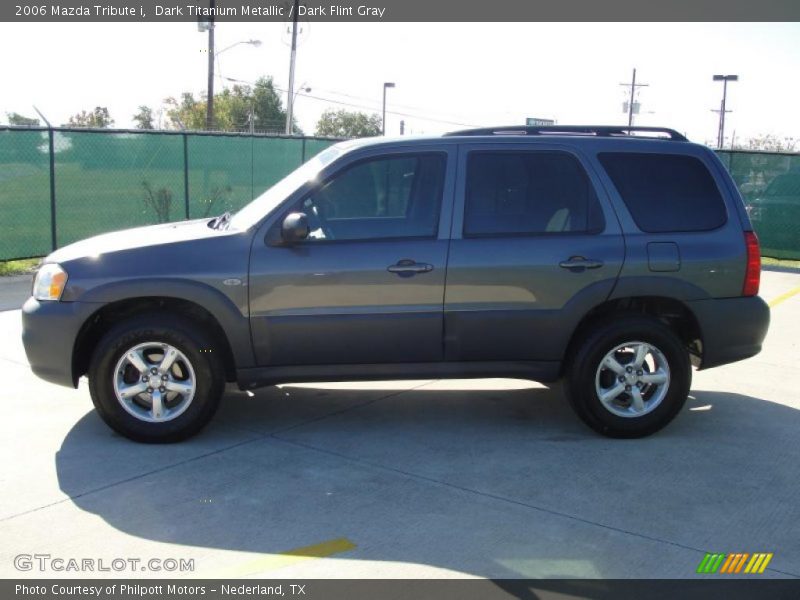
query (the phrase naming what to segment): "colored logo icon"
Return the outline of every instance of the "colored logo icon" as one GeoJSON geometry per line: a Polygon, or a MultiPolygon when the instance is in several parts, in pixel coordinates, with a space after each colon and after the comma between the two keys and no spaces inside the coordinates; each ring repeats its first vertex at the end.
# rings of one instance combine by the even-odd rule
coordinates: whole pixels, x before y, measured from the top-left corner
{"type": "Polygon", "coordinates": [[[751,554],[747,553],[706,553],[697,568],[696,572],[703,574],[760,574],[764,572],[773,557],[773,553],[755,553],[751,554]]]}

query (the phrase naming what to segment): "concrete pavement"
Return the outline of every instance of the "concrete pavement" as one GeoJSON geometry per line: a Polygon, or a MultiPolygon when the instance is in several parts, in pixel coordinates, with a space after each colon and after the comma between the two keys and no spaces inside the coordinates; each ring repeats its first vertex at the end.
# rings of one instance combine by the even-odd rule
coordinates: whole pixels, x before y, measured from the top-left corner
{"type": "Polygon", "coordinates": [[[231,389],[212,425],[199,436],[183,444],[164,446],[137,445],[111,432],[93,412],[84,380],[77,391],[49,385],[30,374],[19,339],[19,311],[0,312],[0,381],[5,383],[0,402],[0,449],[5,457],[0,475],[6,494],[0,496],[0,576],[164,576],[164,572],[134,571],[93,573],[21,572],[14,568],[15,555],[41,553],[66,558],[194,559],[194,569],[183,576],[299,578],[340,577],[692,577],[705,552],[774,552],[765,577],[800,577],[800,373],[796,366],[800,333],[800,294],[786,295],[800,285],[800,274],[765,272],[761,292],[767,300],[778,299],[764,352],[747,361],[695,374],[691,397],[684,412],[664,431],[648,439],[623,441],[600,438],[583,426],[571,412],[558,389],[516,380],[474,380],[285,385],[256,391],[253,396],[231,389]]]}
{"type": "Polygon", "coordinates": [[[24,301],[31,293],[32,282],[33,274],[16,276],[0,277],[0,311],[12,310],[19,309],[24,301]]]}

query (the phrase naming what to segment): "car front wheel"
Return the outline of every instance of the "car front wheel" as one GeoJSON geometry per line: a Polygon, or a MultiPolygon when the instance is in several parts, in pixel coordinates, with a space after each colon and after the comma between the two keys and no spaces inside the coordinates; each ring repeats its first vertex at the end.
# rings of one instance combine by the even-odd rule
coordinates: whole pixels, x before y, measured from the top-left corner
{"type": "Polygon", "coordinates": [[[92,400],[99,414],[112,429],[135,441],[157,443],[181,441],[197,433],[214,415],[224,388],[224,370],[220,356],[212,340],[195,324],[170,315],[153,314],[135,317],[113,328],[104,335],[94,351],[89,370],[89,384],[92,400]]]}

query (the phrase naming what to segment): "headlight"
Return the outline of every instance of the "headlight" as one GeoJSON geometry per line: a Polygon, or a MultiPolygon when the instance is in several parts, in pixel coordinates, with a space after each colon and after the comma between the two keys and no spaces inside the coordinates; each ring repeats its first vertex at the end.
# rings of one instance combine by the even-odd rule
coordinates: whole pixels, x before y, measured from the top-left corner
{"type": "Polygon", "coordinates": [[[43,265],[37,272],[34,279],[33,288],[33,295],[36,300],[46,300],[59,301],[63,292],[68,278],[67,274],[58,264],[52,263],[48,263],[43,265]]]}

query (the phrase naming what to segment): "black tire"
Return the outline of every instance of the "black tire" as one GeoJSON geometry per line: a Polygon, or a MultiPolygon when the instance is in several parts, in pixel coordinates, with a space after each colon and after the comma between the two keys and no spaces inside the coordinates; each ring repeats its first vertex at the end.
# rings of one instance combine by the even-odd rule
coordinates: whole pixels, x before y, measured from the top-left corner
{"type": "Polygon", "coordinates": [[[626,315],[599,323],[590,329],[576,346],[574,358],[569,361],[565,389],[568,398],[575,412],[589,427],[606,436],[617,438],[635,438],[647,436],[663,428],[675,418],[682,408],[689,393],[692,374],[688,351],[676,334],[662,322],[651,317],[626,315]],[[618,346],[633,341],[641,341],[656,347],[666,359],[670,373],[666,394],[658,405],[649,413],[634,417],[618,416],[605,407],[598,396],[595,383],[598,367],[606,355],[618,346]]]}
{"type": "Polygon", "coordinates": [[[93,353],[88,374],[90,394],[95,407],[101,417],[113,430],[134,441],[149,443],[170,443],[180,441],[195,435],[210,421],[216,411],[225,386],[225,373],[220,354],[212,340],[196,323],[171,314],[149,313],[136,316],[113,327],[101,338],[93,353]],[[139,419],[128,412],[117,398],[114,388],[115,368],[123,354],[138,344],[156,342],[169,344],[184,354],[193,368],[196,383],[194,396],[183,413],[171,420],[160,422],[149,422],[139,419]]]}

